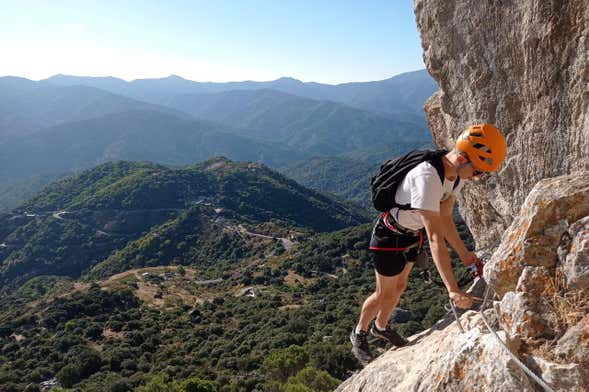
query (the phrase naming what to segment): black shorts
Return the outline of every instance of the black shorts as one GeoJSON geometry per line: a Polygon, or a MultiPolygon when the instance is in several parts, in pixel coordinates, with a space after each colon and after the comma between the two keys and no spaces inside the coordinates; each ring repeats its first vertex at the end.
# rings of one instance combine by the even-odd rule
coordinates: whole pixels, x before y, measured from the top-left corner
{"type": "Polygon", "coordinates": [[[369,248],[373,256],[373,264],[375,269],[380,275],[389,276],[394,276],[400,274],[404,269],[407,263],[412,263],[416,261],[418,253],[422,251],[423,232],[413,233],[401,232],[401,230],[387,214],[380,216],[375,223],[372,232],[369,248]]]}

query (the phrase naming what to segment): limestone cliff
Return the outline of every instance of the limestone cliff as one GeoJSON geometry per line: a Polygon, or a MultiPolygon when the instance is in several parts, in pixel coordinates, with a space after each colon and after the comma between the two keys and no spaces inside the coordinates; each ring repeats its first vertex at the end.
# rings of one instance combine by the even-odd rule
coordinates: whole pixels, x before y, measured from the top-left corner
{"type": "MultiPolygon", "coordinates": [[[[485,313],[511,352],[557,391],[586,391],[589,384],[589,171],[542,180],[534,187],[526,199],[518,216],[504,234],[500,245],[485,268],[484,278],[497,294],[494,306],[487,308],[485,313]]],[[[389,351],[339,387],[339,392],[380,391],[536,391],[538,386],[523,371],[484,325],[480,313],[468,312],[461,317],[466,332],[461,332],[451,315],[442,320],[431,329],[411,338],[409,346],[389,351]]]]}
{"type": "MultiPolygon", "coordinates": [[[[589,6],[585,0],[523,0],[519,1],[415,0],[415,12],[427,69],[441,87],[425,105],[428,122],[438,145],[451,148],[458,133],[474,122],[492,122],[506,134],[508,146],[507,159],[500,171],[484,180],[467,184],[459,201],[460,207],[479,248],[493,254],[485,269],[484,279],[496,294],[492,305],[485,313],[515,356],[556,391],[589,391],[589,27],[589,6]]],[[[467,311],[460,319],[466,327],[462,334],[450,315],[429,330],[412,338],[409,346],[389,351],[338,387],[338,391],[535,391],[542,389],[519,366],[482,323],[481,314],[467,311]]]]}
{"type": "Polygon", "coordinates": [[[429,0],[416,0],[414,6],[427,69],[441,88],[426,102],[425,109],[429,126],[437,143],[442,146],[451,147],[457,135],[470,124],[480,121],[493,123],[506,134],[508,142],[508,156],[500,172],[483,182],[466,186],[459,207],[480,249],[487,248],[497,244],[503,232],[513,220],[530,190],[539,180],[589,168],[589,28],[589,7],[584,0],[523,0],[519,1],[429,0]]]}

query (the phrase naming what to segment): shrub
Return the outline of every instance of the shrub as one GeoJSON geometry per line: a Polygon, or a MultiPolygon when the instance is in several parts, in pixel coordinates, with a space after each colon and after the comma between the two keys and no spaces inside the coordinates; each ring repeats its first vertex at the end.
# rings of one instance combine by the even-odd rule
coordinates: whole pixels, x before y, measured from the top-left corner
{"type": "Polygon", "coordinates": [[[302,347],[296,345],[292,345],[285,349],[276,351],[270,354],[264,361],[262,365],[262,370],[267,376],[269,380],[279,381],[284,382],[290,377],[294,375],[299,371],[304,368],[307,363],[309,358],[306,350],[302,347]]]}
{"type": "MultiPolygon", "coordinates": [[[[309,391],[318,392],[328,392],[334,390],[339,385],[340,381],[336,379],[323,370],[320,370],[313,367],[306,367],[294,376],[289,378],[285,391],[289,391],[288,385],[290,384],[294,386],[298,385],[302,385],[308,388],[309,391]]],[[[293,390],[302,390],[294,388],[293,390]]]]}
{"type": "Polygon", "coordinates": [[[203,380],[199,378],[193,377],[195,378],[190,378],[180,383],[180,390],[183,392],[218,392],[218,387],[217,383],[211,381],[203,380]]]}
{"type": "Polygon", "coordinates": [[[67,388],[71,387],[82,379],[81,375],[81,371],[80,367],[74,364],[68,364],[63,367],[56,375],[56,377],[60,384],[67,388]]]}

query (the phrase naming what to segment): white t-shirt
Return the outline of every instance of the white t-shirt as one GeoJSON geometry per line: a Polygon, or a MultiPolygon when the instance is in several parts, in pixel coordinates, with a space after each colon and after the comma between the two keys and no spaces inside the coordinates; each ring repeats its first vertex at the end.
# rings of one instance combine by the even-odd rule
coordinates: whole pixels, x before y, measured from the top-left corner
{"type": "MultiPolygon", "coordinates": [[[[401,205],[410,204],[411,208],[440,212],[440,203],[448,198],[452,194],[456,194],[464,186],[464,181],[460,181],[456,189],[453,189],[455,181],[444,179],[444,184],[441,183],[439,174],[435,168],[428,162],[422,162],[410,171],[408,173],[398,188],[396,194],[395,199],[396,203],[401,205]]],[[[423,228],[422,220],[418,211],[412,210],[401,210],[397,208],[393,208],[390,213],[400,225],[411,230],[417,230],[423,228]]]]}

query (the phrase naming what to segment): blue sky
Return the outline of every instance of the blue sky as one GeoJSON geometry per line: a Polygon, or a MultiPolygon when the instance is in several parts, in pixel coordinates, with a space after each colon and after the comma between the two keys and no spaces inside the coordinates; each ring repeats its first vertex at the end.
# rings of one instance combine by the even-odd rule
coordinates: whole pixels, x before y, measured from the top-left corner
{"type": "Polygon", "coordinates": [[[127,80],[176,74],[191,80],[206,81],[270,80],[289,75],[300,80],[328,83],[380,80],[400,73],[424,68],[420,43],[413,12],[413,2],[408,0],[357,1],[339,0],[292,0],[144,1],[58,1],[0,0],[0,39],[2,54],[0,75],[16,75],[38,80],[58,73],[97,76],[116,76],[127,80]]]}

